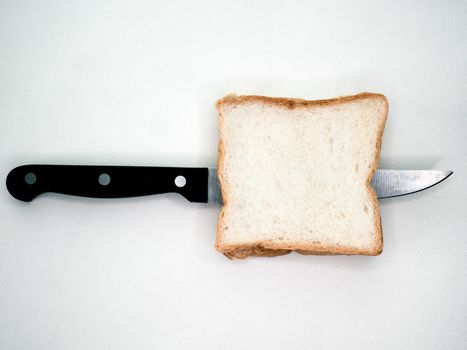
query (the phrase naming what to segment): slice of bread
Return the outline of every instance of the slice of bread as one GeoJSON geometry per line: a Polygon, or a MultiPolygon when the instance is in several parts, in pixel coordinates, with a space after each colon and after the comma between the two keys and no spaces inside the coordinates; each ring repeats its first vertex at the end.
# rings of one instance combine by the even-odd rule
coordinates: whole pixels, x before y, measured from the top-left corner
{"type": "Polygon", "coordinates": [[[218,162],[223,204],[217,228],[216,249],[230,258],[245,258],[251,255],[270,256],[285,254],[294,251],[305,254],[346,254],[379,255],[383,247],[381,224],[378,202],[370,182],[379,160],[382,136],[389,106],[384,95],[364,93],[357,95],[326,100],[312,101],[297,99],[229,95],[215,103],[220,117],[220,136],[218,162]]]}

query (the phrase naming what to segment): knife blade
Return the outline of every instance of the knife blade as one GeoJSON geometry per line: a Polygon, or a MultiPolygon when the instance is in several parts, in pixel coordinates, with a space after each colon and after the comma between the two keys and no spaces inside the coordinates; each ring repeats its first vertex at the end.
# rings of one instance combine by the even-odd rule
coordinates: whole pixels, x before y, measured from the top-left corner
{"type": "Polygon", "coordinates": [[[449,170],[377,170],[374,175],[372,181],[372,185],[376,192],[378,199],[388,198],[401,196],[411,194],[422,191],[438,184],[454,173],[449,170]]]}
{"type": "MultiPolygon", "coordinates": [[[[381,170],[376,170],[371,182],[378,199],[397,197],[419,192],[434,186],[449,177],[453,172],[449,170],[381,170]]],[[[220,186],[217,175],[217,168],[209,168],[208,201],[215,203],[222,203],[222,199],[220,186]]]]}
{"type": "MultiPolygon", "coordinates": [[[[17,167],[10,171],[6,180],[6,186],[11,195],[21,201],[29,202],[42,193],[51,192],[76,196],[99,198],[119,198],[143,196],[173,192],[182,195],[191,202],[210,203],[222,204],[221,190],[217,174],[217,168],[154,167],[146,166],[107,166],[85,165],[42,165],[32,164],[17,167]]],[[[377,170],[371,182],[379,199],[400,196],[422,191],[439,183],[451,175],[453,171],[425,170],[377,170]]]]}

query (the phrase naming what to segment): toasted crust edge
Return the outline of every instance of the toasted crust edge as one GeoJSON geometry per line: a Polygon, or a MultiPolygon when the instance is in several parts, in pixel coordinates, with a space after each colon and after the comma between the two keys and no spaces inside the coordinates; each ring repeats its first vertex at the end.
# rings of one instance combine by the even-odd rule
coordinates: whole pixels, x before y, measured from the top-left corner
{"type": "Polygon", "coordinates": [[[240,95],[230,94],[217,101],[215,105],[219,115],[219,128],[221,132],[218,148],[218,176],[221,187],[223,205],[219,216],[216,235],[215,248],[230,259],[242,259],[252,256],[275,256],[284,255],[294,251],[300,254],[309,255],[357,255],[376,256],[381,254],[383,249],[383,239],[379,203],[375,192],[371,184],[371,180],[378,166],[381,152],[382,139],[388,112],[388,101],[384,94],[363,92],[358,94],[321,100],[307,100],[294,98],[272,97],[253,95],[240,95]],[[223,107],[235,104],[243,104],[260,102],[289,109],[317,106],[327,106],[346,103],[367,98],[380,98],[384,103],[384,116],[379,126],[374,155],[373,165],[369,172],[366,184],[373,206],[376,230],[374,247],[367,249],[360,249],[338,245],[328,246],[317,244],[293,244],[259,241],[247,244],[223,244],[222,239],[224,234],[223,225],[223,218],[228,199],[223,179],[224,172],[223,168],[225,155],[224,142],[222,133],[223,127],[223,107]]]}

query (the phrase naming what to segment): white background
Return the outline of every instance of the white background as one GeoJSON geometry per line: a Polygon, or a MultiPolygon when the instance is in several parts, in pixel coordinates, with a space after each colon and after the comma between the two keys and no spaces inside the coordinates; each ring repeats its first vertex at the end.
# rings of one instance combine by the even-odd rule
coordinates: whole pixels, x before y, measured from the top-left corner
{"type": "Polygon", "coordinates": [[[230,92],[316,99],[367,91],[385,93],[391,105],[383,142],[381,168],[452,169],[455,174],[441,185],[416,195],[381,202],[385,249],[381,257],[318,257],[298,255],[231,261],[213,249],[218,208],[188,203],[177,195],[117,200],[95,200],[47,194],[28,204],[12,199],[3,184],[0,190],[0,349],[466,349],[467,337],[467,2],[460,1],[110,1],[0,1],[0,175],[3,180],[11,168],[24,163],[209,166],[216,165],[217,123],[214,101],[230,92]]]}

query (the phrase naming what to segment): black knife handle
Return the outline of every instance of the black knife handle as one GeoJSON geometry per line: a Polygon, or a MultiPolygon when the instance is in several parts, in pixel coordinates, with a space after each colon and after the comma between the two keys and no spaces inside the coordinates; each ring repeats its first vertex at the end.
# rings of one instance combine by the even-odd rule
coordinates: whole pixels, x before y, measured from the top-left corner
{"type": "Polygon", "coordinates": [[[6,186],[11,195],[21,201],[29,202],[37,196],[46,192],[52,192],[69,195],[98,198],[122,198],[166,193],[171,192],[179,193],[191,202],[201,202],[206,203],[208,199],[208,168],[149,167],[135,166],[104,166],[82,165],[32,165],[18,166],[9,172],[6,181],[6,186]]]}

